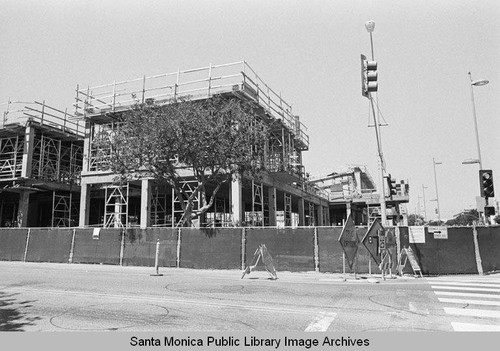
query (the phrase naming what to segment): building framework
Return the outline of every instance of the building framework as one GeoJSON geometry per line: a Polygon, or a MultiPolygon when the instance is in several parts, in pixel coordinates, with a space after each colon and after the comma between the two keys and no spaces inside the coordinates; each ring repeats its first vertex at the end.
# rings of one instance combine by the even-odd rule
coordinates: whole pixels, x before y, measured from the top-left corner
{"type": "MultiPolygon", "coordinates": [[[[143,227],[152,226],[178,226],[182,218],[182,208],[178,198],[171,188],[161,184],[154,178],[128,182],[126,194],[122,185],[113,191],[120,191],[120,201],[112,201],[104,190],[114,186],[114,175],[109,172],[108,160],[110,155],[110,147],[98,145],[94,142],[97,136],[110,135],[118,124],[116,116],[138,103],[166,104],[186,98],[193,100],[206,99],[216,94],[233,97],[251,103],[262,120],[266,122],[270,130],[270,138],[266,143],[264,161],[267,172],[258,181],[248,177],[239,177],[220,189],[214,206],[196,222],[196,226],[231,226],[235,225],[270,226],[328,225],[328,199],[317,189],[308,185],[302,162],[302,152],[309,149],[309,139],[306,128],[292,110],[292,106],[266,84],[245,61],[181,71],[93,87],[81,88],[77,85],[75,107],[75,115],[87,122],[82,179],[82,199],[80,209],[80,226],[124,226],[139,225],[143,227]]],[[[196,187],[190,174],[186,172],[184,185],[189,193],[196,187]]],[[[199,195],[195,203],[199,205],[199,195]]]]}
{"type": "Polygon", "coordinates": [[[0,127],[0,226],[73,226],[77,224],[80,186],[80,178],[83,160],[83,143],[85,130],[84,123],[71,118],[67,111],[63,111],[50,106],[43,102],[22,103],[9,101],[5,106],[0,127]]]}

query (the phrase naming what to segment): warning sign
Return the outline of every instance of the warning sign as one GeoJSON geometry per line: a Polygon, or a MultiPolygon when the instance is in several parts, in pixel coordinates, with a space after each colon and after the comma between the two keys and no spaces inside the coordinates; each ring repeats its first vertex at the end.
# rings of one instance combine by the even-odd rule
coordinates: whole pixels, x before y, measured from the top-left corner
{"type": "Polygon", "coordinates": [[[252,260],[252,264],[247,266],[243,272],[241,279],[247,274],[250,274],[252,270],[256,267],[262,257],[262,262],[263,262],[267,271],[272,277],[273,281],[277,279],[277,274],[273,262],[272,258],[265,244],[261,244],[255,251],[254,256],[252,260]]]}
{"type": "Polygon", "coordinates": [[[359,238],[358,238],[352,215],[350,214],[347,219],[338,240],[340,243],[347,259],[349,266],[351,270],[357,253],[358,247],[359,238]]]}
{"type": "Polygon", "coordinates": [[[366,233],[362,240],[362,243],[370,254],[373,259],[378,266],[381,262],[379,254],[379,233],[384,232],[384,228],[383,227],[378,219],[376,219],[369,228],[366,233]]]}

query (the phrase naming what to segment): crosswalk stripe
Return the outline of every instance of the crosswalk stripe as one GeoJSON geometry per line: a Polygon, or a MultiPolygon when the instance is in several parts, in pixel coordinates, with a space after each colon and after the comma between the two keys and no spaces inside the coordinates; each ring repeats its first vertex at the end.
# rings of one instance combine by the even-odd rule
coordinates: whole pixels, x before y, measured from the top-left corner
{"type": "Polygon", "coordinates": [[[481,324],[465,323],[451,322],[454,331],[461,331],[468,332],[466,331],[476,332],[485,331],[483,332],[494,331],[500,331],[500,325],[487,325],[481,324]]]}
{"type": "Polygon", "coordinates": [[[491,279],[487,279],[475,278],[471,279],[463,278],[451,278],[441,277],[437,277],[435,278],[427,278],[427,279],[431,284],[437,282],[456,282],[477,283],[498,284],[500,284],[500,279],[494,279],[496,280],[491,279]]]}
{"type": "Polygon", "coordinates": [[[500,293],[500,288],[498,289],[490,288],[486,288],[466,287],[461,287],[453,286],[445,285],[447,286],[442,286],[432,285],[434,286],[430,286],[434,289],[438,289],[455,290],[474,291],[493,292],[495,292],[500,293]]]}
{"type": "Polygon", "coordinates": [[[326,331],[336,317],[336,313],[329,313],[321,312],[315,319],[305,330],[305,332],[322,332],[326,331]]]}
{"type": "Polygon", "coordinates": [[[477,283],[457,282],[448,282],[440,281],[438,282],[432,282],[432,284],[438,285],[442,285],[461,286],[468,286],[485,287],[485,288],[489,287],[496,288],[500,289],[500,283],[498,284],[477,283]]]}
{"type": "Polygon", "coordinates": [[[477,309],[450,308],[446,307],[444,309],[447,314],[462,316],[480,317],[487,318],[500,318],[500,311],[485,310],[477,309]]]}
{"type": "Polygon", "coordinates": [[[444,298],[439,298],[437,299],[441,302],[448,303],[469,304],[479,305],[496,306],[500,306],[500,301],[492,301],[482,300],[464,299],[444,298]]]}
{"type": "Polygon", "coordinates": [[[485,298],[500,299],[500,295],[488,294],[474,293],[454,292],[456,291],[451,292],[445,291],[437,291],[433,292],[437,295],[444,296],[451,296],[470,297],[485,298]]]}

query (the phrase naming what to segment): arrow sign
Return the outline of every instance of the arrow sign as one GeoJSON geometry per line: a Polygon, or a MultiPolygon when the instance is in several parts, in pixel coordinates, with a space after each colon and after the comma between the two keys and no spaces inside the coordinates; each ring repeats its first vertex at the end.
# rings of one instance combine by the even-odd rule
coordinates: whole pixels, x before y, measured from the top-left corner
{"type": "Polygon", "coordinates": [[[339,241],[346,256],[350,268],[351,270],[357,253],[359,239],[357,235],[356,230],[353,219],[351,213],[347,219],[338,240],[339,241]]]}
{"type": "Polygon", "coordinates": [[[376,219],[369,228],[366,233],[362,240],[362,243],[370,254],[373,259],[377,265],[380,265],[381,261],[378,250],[379,240],[379,233],[384,232],[384,228],[383,227],[378,219],[376,219]]]}

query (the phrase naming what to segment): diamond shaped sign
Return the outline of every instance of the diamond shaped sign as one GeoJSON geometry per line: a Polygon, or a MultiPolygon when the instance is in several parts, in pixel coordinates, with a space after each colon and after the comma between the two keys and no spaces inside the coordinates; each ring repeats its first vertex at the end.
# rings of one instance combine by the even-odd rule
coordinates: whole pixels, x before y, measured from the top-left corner
{"type": "Polygon", "coordinates": [[[350,268],[351,270],[357,253],[359,238],[358,238],[352,215],[350,214],[347,219],[338,240],[339,241],[346,256],[350,268]]]}
{"type": "Polygon", "coordinates": [[[373,259],[377,265],[380,265],[381,261],[379,254],[379,233],[383,233],[384,229],[379,220],[377,218],[369,228],[366,233],[362,240],[362,243],[370,254],[373,259]]]}

